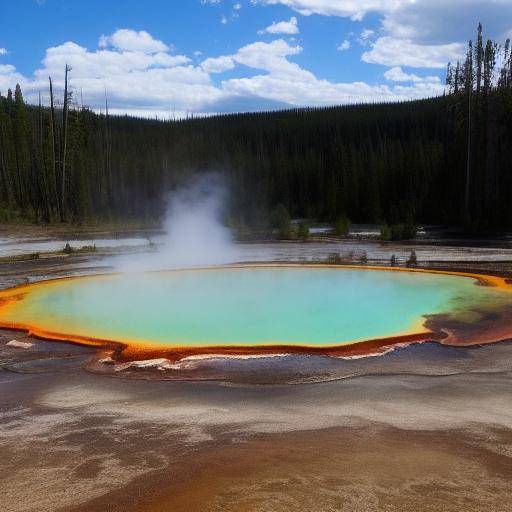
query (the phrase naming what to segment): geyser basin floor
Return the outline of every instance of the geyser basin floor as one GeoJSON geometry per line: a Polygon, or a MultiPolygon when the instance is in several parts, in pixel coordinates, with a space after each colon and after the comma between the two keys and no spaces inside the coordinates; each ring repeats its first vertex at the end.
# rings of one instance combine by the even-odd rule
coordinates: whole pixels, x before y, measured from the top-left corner
{"type": "Polygon", "coordinates": [[[137,358],[163,355],[173,360],[194,354],[289,352],[316,352],[332,354],[354,354],[374,352],[394,343],[447,337],[443,324],[450,326],[449,338],[454,344],[463,339],[456,333],[464,326],[474,326],[491,314],[500,334],[483,339],[481,332],[475,341],[496,341],[510,326],[495,311],[512,306],[512,298],[505,280],[491,277],[422,272],[371,271],[367,268],[312,266],[247,266],[131,274],[119,274],[54,280],[0,292],[0,326],[27,330],[37,336],[95,344],[110,342],[120,343],[124,350],[118,352],[118,358],[137,358]],[[475,286],[484,283],[492,286],[475,286]]]}

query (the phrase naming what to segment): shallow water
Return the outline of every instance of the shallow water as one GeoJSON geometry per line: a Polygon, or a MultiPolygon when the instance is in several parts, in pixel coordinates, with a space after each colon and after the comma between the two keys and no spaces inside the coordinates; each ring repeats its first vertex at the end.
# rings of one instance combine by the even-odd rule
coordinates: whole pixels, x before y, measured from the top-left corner
{"type": "Polygon", "coordinates": [[[422,331],[423,316],[461,308],[465,302],[488,298],[495,291],[475,284],[472,278],[434,274],[330,268],[228,268],[90,277],[86,279],[62,280],[31,288],[22,299],[0,309],[0,321],[27,325],[50,332],[118,341],[145,342],[161,346],[183,346],[288,344],[326,346],[422,331]]]}

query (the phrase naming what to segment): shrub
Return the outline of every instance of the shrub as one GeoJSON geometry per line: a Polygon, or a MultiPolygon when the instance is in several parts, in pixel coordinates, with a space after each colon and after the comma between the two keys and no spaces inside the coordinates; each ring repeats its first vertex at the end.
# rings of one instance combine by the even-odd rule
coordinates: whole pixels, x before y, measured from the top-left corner
{"type": "Polygon", "coordinates": [[[271,221],[272,227],[277,229],[279,238],[286,239],[291,238],[292,231],[291,230],[291,225],[290,216],[286,208],[281,204],[279,204],[272,213],[271,217],[271,221]]]}
{"type": "Polygon", "coordinates": [[[417,227],[414,223],[410,222],[408,222],[403,225],[403,232],[402,232],[404,240],[408,240],[416,238],[417,232],[417,227]]]}
{"type": "Polygon", "coordinates": [[[416,252],[414,249],[411,252],[409,257],[407,261],[407,266],[411,267],[416,266],[417,266],[418,262],[416,252]]]}
{"type": "Polygon", "coordinates": [[[343,215],[336,220],[333,231],[336,236],[347,236],[350,230],[351,222],[348,218],[347,216],[343,215]]]}
{"type": "Polygon", "coordinates": [[[66,254],[70,254],[74,252],[74,249],[69,245],[71,244],[67,243],[66,244],[62,252],[66,254]]]}
{"type": "Polygon", "coordinates": [[[305,222],[300,222],[298,226],[298,230],[297,234],[299,239],[306,240],[309,238],[309,225],[305,222]]]}
{"type": "Polygon", "coordinates": [[[341,264],[343,260],[342,259],[340,255],[336,253],[332,253],[328,255],[326,259],[326,262],[330,264],[337,265],[341,264]]]}
{"type": "Polygon", "coordinates": [[[97,248],[96,245],[92,245],[88,246],[83,246],[76,252],[85,253],[92,253],[97,252],[97,248]]]}
{"type": "Polygon", "coordinates": [[[397,241],[415,239],[417,232],[417,228],[414,224],[406,223],[401,223],[399,224],[395,224],[391,226],[390,231],[390,240],[397,241]]]}
{"type": "Polygon", "coordinates": [[[380,226],[380,239],[384,241],[387,241],[391,239],[391,230],[387,223],[385,223],[380,226]]]}

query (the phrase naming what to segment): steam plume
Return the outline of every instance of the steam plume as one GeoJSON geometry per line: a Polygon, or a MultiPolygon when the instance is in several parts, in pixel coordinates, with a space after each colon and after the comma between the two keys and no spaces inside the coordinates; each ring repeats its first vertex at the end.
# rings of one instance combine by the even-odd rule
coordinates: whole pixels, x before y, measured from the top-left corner
{"type": "Polygon", "coordinates": [[[121,260],[118,266],[123,270],[156,270],[170,268],[223,264],[235,261],[237,252],[230,231],[222,222],[222,213],[227,200],[227,189],[219,175],[215,174],[209,174],[197,177],[181,188],[172,193],[169,197],[167,210],[163,226],[165,233],[163,239],[158,241],[157,251],[153,254],[132,256],[121,260]]]}

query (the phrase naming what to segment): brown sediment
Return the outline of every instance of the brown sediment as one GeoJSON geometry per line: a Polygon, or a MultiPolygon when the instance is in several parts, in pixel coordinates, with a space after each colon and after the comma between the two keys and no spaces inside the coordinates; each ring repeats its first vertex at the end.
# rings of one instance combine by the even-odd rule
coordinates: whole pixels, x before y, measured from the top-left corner
{"type": "Polygon", "coordinates": [[[164,348],[150,344],[144,345],[137,343],[123,342],[62,333],[56,333],[21,324],[0,323],[0,328],[9,330],[26,332],[32,337],[46,341],[61,341],[69,343],[112,350],[112,360],[119,362],[125,362],[163,358],[171,362],[176,362],[187,357],[206,355],[219,356],[228,355],[241,357],[265,354],[301,354],[320,355],[338,357],[360,357],[384,353],[393,347],[428,341],[440,341],[447,336],[444,332],[435,333],[431,331],[384,338],[324,347],[319,347],[304,345],[289,345],[283,344],[251,346],[206,346],[200,347],[180,346],[164,348]]]}
{"type": "MultiPolygon", "coordinates": [[[[136,340],[118,341],[65,333],[49,331],[36,325],[30,325],[0,320],[0,328],[23,331],[36,338],[53,341],[62,341],[112,350],[112,356],[115,361],[121,362],[165,358],[172,362],[191,356],[212,355],[246,356],[266,354],[305,354],[341,357],[360,357],[384,353],[396,346],[432,341],[453,345],[466,345],[489,343],[512,338],[512,326],[509,322],[493,317],[482,326],[464,324],[444,314],[437,314],[429,317],[419,326],[410,332],[395,336],[321,347],[308,345],[273,344],[254,346],[174,346],[162,347],[153,343],[136,340]]],[[[195,272],[203,270],[217,270],[239,268],[324,268],[390,271],[450,275],[475,279],[478,284],[495,288],[505,292],[512,292],[512,284],[508,278],[493,275],[477,274],[472,272],[399,267],[316,264],[287,264],[266,263],[262,264],[242,264],[164,271],[160,272],[195,272]]],[[[33,289],[63,280],[67,282],[91,278],[90,275],[54,279],[23,285],[0,291],[0,312],[20,301],[33,289]]],[[[113,277],[115,273],[94,275],[96,279],[113,277]]]]}
{"type": "MultiPolygon", "coordinates": [[[[107,502],[112,512],[198,512],[202,511],[245,512],[256,511],[303,512],[335,510],[341,512],[358,512],[383,510],[429,512],[475,512],[484,510],[505,511],[501,504],[509,502],[512,472],[507,455],[496,453],[484,443],[477,445],[466,431],[407,431],[365,424],[364,428],[336,428],[319,431],[289,433],[285,435],[259,436],[244,443],[225,444],[200,450],[180,464],[179,471],[169,468],[141,478],[129,486],[75,508],[74,512],[102,512],[107,502]]],[[[502,430],[492,433],[503,441],[510,440],[510,431],[502,430]]]]}
{"type": "MultiPolygon", "coordinates": [[[[410,373],[395,372],[309,386],[250,388],[246,386],[194,385],[124,380],[107,380],[75,370],[62,377],[52,371],[3,383],[4,393],[0,393],[0,408],[4,413],[0,428],[0,492],[3,512],[58,510],[65,512],[215,512],[294,512],[303,511],[374,512],[378,511],[453,512],[507,511],[512,491],[512,424],[508,409],[512,388],[510,376],[512,345],[503,344],[475,351],[471,367],[461,360],[461,373],[426,378],[416,364],[429,365],[438,360],[424,362],[424,354],[409,352],[413,359],[398,357],[410,373]]],[[[366,368],[368,363],[387,364],[378,358],[359,361],[366,368]]],[[[58,351],[58,344],[47,344],[47,349],[58,351]]]]}
{"type": "Polygon", "coordinates": [[[409,334],[405,335],[325,347],[319,347],[304,345],[290,345],[284,344],[252,346],[229,346],[179,347],[167,349],[147,347],[127,344],[125,349],[117,356],[120,361],[132,361],[142,359],[154,359],[164,357],[172,361],[177,361],[187,357],[203,355],[219,355],[246,356],[266,354],[301,354],[320,355],[340,357],[354,357],[382,353],[396,345],[417,343],[429,340],[440,341],[446,335],[442,333],[422,332],[423,333],[409,334]]]}
{"type": "Polygon", "coordinates": [[[441,314],[429,316],[425,323],[426,327],[434,331],[441,330],[445,333],[445,337],[440,342],[446,345],[459,346],[470,346],[474,345],[494,343],[506,340],[512,339],[512,304],[493,311],[479,310],[475,311],[478,316],[477,320],[470,322],[464,322],[455,315],[441,314]]]}

